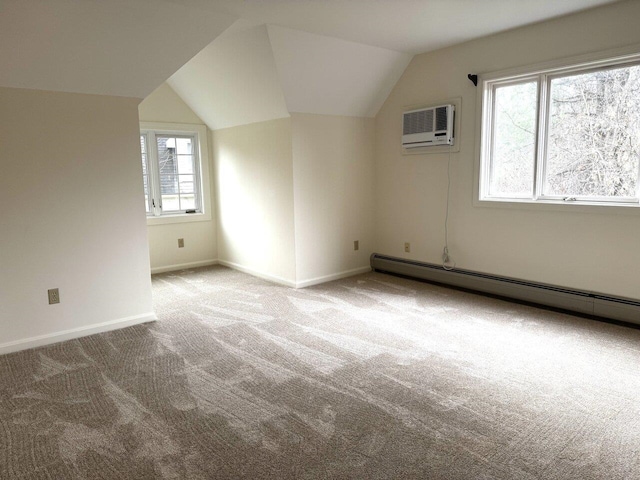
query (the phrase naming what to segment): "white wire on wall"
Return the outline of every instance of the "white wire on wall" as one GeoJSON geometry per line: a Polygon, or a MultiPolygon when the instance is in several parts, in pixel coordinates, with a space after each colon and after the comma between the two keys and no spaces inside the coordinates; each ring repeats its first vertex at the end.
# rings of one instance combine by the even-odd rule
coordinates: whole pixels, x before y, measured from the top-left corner
{"type": "Polygon", "coordinates": [[[448,153],[447,176],[447,189],[446,210],[444,227],[445,239],[445,243],[442,255],[442,266],[445,270],[450,271],[455,268],[455,262],[452,261],[449,254],[448,241],[448,229],[449,211],[450,195],[451,177],[450,173],[451,163],[451,145],[449,145],[448,153]]]}

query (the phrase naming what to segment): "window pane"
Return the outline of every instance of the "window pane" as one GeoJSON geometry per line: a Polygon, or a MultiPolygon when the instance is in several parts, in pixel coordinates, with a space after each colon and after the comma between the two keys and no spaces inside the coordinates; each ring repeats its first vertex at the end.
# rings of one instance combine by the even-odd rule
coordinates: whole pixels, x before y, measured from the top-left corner
{"type": "Polygon", "coordinates": [[[143,186],[145,198],[145,211],[150,214],[149,197],[149,174],[147,166],[147,140],[146,135],[140,135],[141,157],[142,166],[143,174],[143,186]]]}
{"type": "Polygon", "coordinates": [[[537,104],[537,81],[531,81],[526,83],[496,87],[494,93],[493,142],[492,147],[489,191],[489,195],[495,197],[532,197],[535,159],[536,118],[537,104]]]}
{"type": "Polygon", "coordinates": [[[636,197],[640,154],[640,66],[611,69],[552,79],[551,83],[549,129],[547,152],[547,165],[544,194],[549,195],[599,197],[636,197]]]}
{"type": "Polygon", "coordinates": [[[177,154],[193,154],[193,142],[192,138],[176,138],[177,150],[177,154]]]}
{"type": "Polygon", "coordinates": [[[143,182],[145,198],[145,208],[147,213],[151,212],[150,211],[149,204],[149,188],[148,181],[149,183],[148,176],[144,174],[143,178],[143,182]]]}
{"type": "MultiPolygon", "coordinates": [[[[160,198],[154,200],[162,206],[161,213],[173,215],[198,208],[200,201],[200,186],[196,176],[199,170],[196,148],[197,135],[179,132],[173,133],[164,133],[155,132],[140,135],[142,159],[143,163],[143,175],[146,202],[151,202],[152,193],[159,189],[160,198]],[[153,136],[156,148],[150,148],[148,143],[150,135],[153,136]]],[[[147,212],[152,215],[156,213],[147,203],[147,212]]]]}
{"type": "Polygon", "coordinates": [[[194,159],[193,155],[178,155],[178,170],[180,174],[194,174],[194,159]]]}
{"type": "Polygon", "coordinates": [[[181,210],[186,211],[184,210],[194,209],[196,208],[195,197],[193,194],[189,194],[185,195],[181,195],[181,210]]]}
{"type": "Polygon", "coordinates": [[[162,195],[171,195],[179,193],[178,184],[178,175],[168,175],[160,174],[161,192],[162,195]]]}
{"type": "Polygon", "coordinates": [[[175,211],[179,211],[180,209],[179,199],[178,195],[162,195],[162,206],[164,212],[175,211]]]}
{"type": "Polygon", "coordinates": [[[194,193],[194,176],[192,175],[180,175],[180,193],[187,193],[191,194],[194,193]]]}
{"type": "Polygon", "coordinates": [[[175,148],[170,146],[175,144],[175,139],[163,137],[157,137],[158,156],[159,168],[161,174],[177,173],[177,166],[175,158],[175,148]]]}

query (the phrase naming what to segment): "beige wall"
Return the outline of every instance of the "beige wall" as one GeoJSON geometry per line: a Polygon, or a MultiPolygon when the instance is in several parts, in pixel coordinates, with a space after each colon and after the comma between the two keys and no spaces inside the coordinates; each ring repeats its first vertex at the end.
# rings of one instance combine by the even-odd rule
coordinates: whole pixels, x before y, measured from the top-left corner
{"type": "Polygon", "coordinates": [[[204,123],[191,109],[175,92],[167,83],[164,83],[142,101],[139,106],[139,111],[140,121],[152,122],[198,124],[203,125],[204,123]]]}
{"type": "Polygon", "coordinates": [[[286,118],[213,131],[212,137],[218,210],[218,255],[220,262],[262,277],[293,286],[296,280],[295,261],[291,119],[286,118]]]}
{"type": "Polygon", "coordinates": [[[52,342],[155,318],[152,311],[148,253],[141,174],[137,99],[0,88],[0,236],[0,353],[52,342]],[[60,288],[61,304],[48,306],[47,289],[60,288]]]}
{"type": "Polygon", "coordinates": [[[369,118],[303,114],[292,114],[293,156],[297,284],[302,286],[369,269],[369,258],[374,246],[373,223],[374,184],[373,180],[374,170],[373,146],[374,142],[374,120],[369,118]],[[354,240],[359,240],[359,250],[354,252],[353,245],[354,240]]]}
{"type": "Polygon", "coordinates": [[[637,26],[640,10],[639,2],[624,2],[485,38],[443,50],[415,57],[376,118],[376,250],[380,253],[438,263],[443,248],[446,198],[447,154],[401,156],[399,143],[401,114],[405,106],[434,104],[456,97],[462,97],[462,123],[458,138],[461,152],[452,154],[451,163],[450,251],[458,267],[565,286],[636,298],[640,298],[638,282],[640,267],[640,211],[633,209],[624,214],[615,214],[605,208],[584,213],[565,209],[508,208],[498,205],[484,207],[473,205],[476,120],[476,95],[481,93],[467,80],[467,74],[487,72],[640,43],[640,31],[637,26]],[[412,242],[412,252],[406,255],[402,249],[405,241],[412,242]]]}
{"type": "MultiPolygon", "coordinates": [[[[214,210],[214,203],[213,179],[203,179],[212,185],[211,205],[204,206],[212,212],[211,220],[148,226],[149,249],[152,272],[170,270],[193,266],[211,264],[217,260],[216,220],[214,210]],[[178,248],[178,238],[184,238],[184,248],[178,248]]],[[[146,122],[198,124],[203,125],[202,121],[165,82],[149,96],[140,103],[139,108],[140,121],[146,122]]],[[[210,173],[212,170],[212,162],[210,154],[210,173]]]]}

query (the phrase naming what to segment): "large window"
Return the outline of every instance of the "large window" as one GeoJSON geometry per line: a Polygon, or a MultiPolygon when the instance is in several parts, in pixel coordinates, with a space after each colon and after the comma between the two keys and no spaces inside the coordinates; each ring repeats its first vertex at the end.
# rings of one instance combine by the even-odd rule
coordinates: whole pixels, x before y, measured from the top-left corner
{"type": "Polygon", "coordinates": [[[146,124],[141,124],[140,142],[146,212],[149,217],[198,215],[204,212],[205,199],[202,180],[203,166],[202,155],[205,150],[202,146],[204,134],[200,126],[177,125],[163,127],[146,124]]]}
{"type": "Polygon", "coordinates": [[[524,202],[619,205],[638,205],[640,196],[640,55],[629,56],[509,75],[484,76],[483,81],[483,98],[480,173],[480,200],[524,202]]]}

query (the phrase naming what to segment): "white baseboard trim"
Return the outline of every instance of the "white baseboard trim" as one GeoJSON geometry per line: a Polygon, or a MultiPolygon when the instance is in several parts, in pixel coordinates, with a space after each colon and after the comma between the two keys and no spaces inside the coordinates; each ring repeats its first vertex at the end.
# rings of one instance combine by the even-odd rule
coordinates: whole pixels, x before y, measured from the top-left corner
{"type": "Polygon", "coordinates": [[[296,286],[296,282],[281,277],[266,273],[236,263],[223,260],[218,261],[219,264],[266,280],[282,285],[295,288],[296,286]]]}
{"type": "Polygon", "coordinates": [[[157,316],[152,311],[144,314],[122,318],[97,324],[52,333],[0,344],[0,355],[52,344],[96,334],[157,320],[157,316]]]}
{"type": "Polygon", "coordinates": [[[354,269],[324,276],[314,278],[298,282],[296,282],[296,288],[303,288],[324,283],[331,281],[340,279],[364,273],[372,271],[370,265],[365,267],[361,267],[354,269]]]}
{"type": "Polygon", "coordinates": [[[211,259],[202,261],[171,265],[159,267],[151,268],[151,274],[162,273],[172,271],[182,270],[186,269],[206,266],[215,265],[219,263],[217,259],[211,259]]]}

